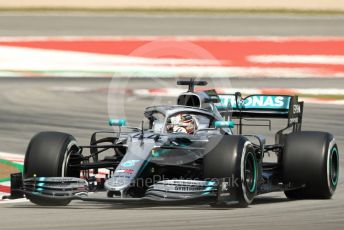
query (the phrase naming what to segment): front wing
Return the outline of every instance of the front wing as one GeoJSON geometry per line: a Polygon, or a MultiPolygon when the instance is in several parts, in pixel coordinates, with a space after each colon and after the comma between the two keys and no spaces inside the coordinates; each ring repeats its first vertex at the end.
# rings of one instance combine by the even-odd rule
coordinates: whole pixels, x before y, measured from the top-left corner
{"type": "Polygon", "coordinates": [[[97,202],[117,204],[148,205],[179,205],[212,204],[232,204],[237,202],[235,197],[226,186],[229,183],[222,183],[220,179],[218,182],[206,181],[192,181],[188,185],[185,180],[163,181],[159,182],[148,189],[144,197],[140,198],[106,197],[99,196],[99,193],[89,193],[87,182],[81,178],[61,177],[39,177],[26,179],[22,179],[22,174],[18,173],[11,176],[11,196],[3,197],[5,199],[12,199],[21,198],[25,195],[33,196],[37,198],[68,201],[77,200],[92,202],[97,202]],[[162,188],[168,188],[168,191],[164,189],[162,188]]]}

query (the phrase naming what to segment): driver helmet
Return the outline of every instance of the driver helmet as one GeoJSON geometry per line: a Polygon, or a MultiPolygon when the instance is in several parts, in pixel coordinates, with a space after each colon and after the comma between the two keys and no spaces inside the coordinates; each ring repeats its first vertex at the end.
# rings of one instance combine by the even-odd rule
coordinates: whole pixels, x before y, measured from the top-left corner
{"type": "Polygon", "coordinates": [[[170,118],[170,123],[167,128],[167,131],[170,132],[177,133],[181,133],[194,134],[194,133],[196,130],[196,121],[194,117],[192,115],[188,114],[179,114],[170,118]]]}

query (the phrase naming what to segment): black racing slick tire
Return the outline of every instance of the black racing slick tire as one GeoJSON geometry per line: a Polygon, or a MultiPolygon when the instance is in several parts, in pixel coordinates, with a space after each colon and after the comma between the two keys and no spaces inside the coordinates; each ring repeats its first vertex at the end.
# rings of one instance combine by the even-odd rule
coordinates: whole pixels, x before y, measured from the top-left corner
{"type": "Polygon", "coordinates": [[[298,188],[291,190],[287,189],[284,194],[290,199],[330,199],[334,193],[338,184],[339,172],[339,154],[338,147],[333,136],[329,133],[323,132],[305,131],[303,132],[288,134],[285,144],[285,148],[282,159],[283,169],[283,177],[284,183],[288,188],[289,186],[298,188]]]}
{"type": "Polygon", "coordinates": [[[259,168],[256,156],[251,143],[245,137],[238,135],[229,135],[231,136],[214,137],[209,140],[209,144],[206,149],[207,152],[204,158],[204,175],[207,180],[221,179],[228,178],[229,184],[230,196],[234,197],[235,201],[238,201],[239,207],[247,207],[254,199],[257,193],[257,185],[259,168]]]}
{"type": "MultiPolygon", "coordinates": [[[[80,171],[78,170],[68,168],[68,164],[71,154],[78,152],[78,146],[74,137],[66,133],[54,132],[41,132],[33,137],[27,149],[24,162],[24,178],[39,177],[62,177],[66,176],[75,177],[80,177],[80,171]]],[[[28,195],[25,196],[33,203],[44,206],[63,206],[68,205],[70,201],[45,198],[28,195]]]]}

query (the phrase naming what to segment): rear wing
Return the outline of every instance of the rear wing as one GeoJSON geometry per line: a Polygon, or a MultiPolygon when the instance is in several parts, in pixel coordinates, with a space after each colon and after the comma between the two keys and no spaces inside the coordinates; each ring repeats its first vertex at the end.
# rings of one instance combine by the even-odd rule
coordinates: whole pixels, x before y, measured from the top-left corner
{"type": "Polygon", "coordinates": [[[214,104],[222,116],[226,116],[231,115],[231,117],[235,119],[250,118],[277,118],[288,119],[287,128],[293,127],[294,131],[300,131],[301,129],[303,110],[303,102],[298,102],[298,96],[282,95],[262,95],[264,94],[251,95],[241,98],[240,94],[238,93],[234,94],[218,94],[219,100],[220,102],[214,104]]]}

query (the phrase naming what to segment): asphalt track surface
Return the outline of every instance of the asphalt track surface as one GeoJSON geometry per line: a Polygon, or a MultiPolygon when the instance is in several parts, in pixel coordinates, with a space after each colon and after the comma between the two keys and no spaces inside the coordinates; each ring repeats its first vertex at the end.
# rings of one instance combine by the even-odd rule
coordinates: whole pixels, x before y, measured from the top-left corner
{"type": "Polygon", "coordinates": [[[322,16],[288,15],[266,14],[265,15],[255,14],[250,15],[246,14],[187,14],[189,15],[178,14],[140,13],[142,14],[124,13],[105,13],[101,14],[69,13],[50,13],[46,14],[32,13],[0,13],[0,36],[105,36],[163,36],[176,35],[199,36],[344,36],[344,16],[334,16],[326,15],[322,16]]]}
{"type": "MultiPolygon", "coordinates": [[[[245,209],[229,208],[213,208],[206,206],[177,206],[169,207],[129,206],[93,203],[72,202],[70,206],[60,208],[40,207],[27,203],[0,204],[1,229],[130,229],[263,229],[341,229],[344,223],[344,189],[341,181],[335,195],[331,200],[288,201],[282,193],[274,193],[258,197],[250,207],[245,209]]],[[[110,83],[110,79],[0,79],[0,147],[1,151],[24,153],[29,140],[35,133],[45,130],[52,130],[68,132],[74,135],[80,143],[87,144],[91,133],[95,130],[107,128],[106,121],[108,117],[107,100],[107,89],[110,83]],[[88,88],[83,92],[74,92],[81,88],[88,88]],[[69,91],[65,89],[75,89],[69,91]]],[[[304,130],[320,130],[332,132],[336,137],[341,150],[344,146],[344,136],[342,130],[344,108],[331,105],[315,105],[309,104],[305,106],[304,125],[304,130]]],[[[141,121],[144,107],[151,104],[151,99],[128,96],[126,108],[128,122],[134,125],[141,121]]],[[[123,80],[118,80],[115,84],[129,88],[150,88],[162,83],[157,81],[130,80],[126,85],[123,80]]],[[[283,83],[286,88],[296,84],[299,80],[269,80],[263,81],[256,79],[252,84],[269,85],[275,87],[283,83]]],[[[231,85],[238,87],[247,85],[248,80],[233,80],[231,85]]],[[[343,82],[322,81],[323,85],[330,87],[335,84],[343,86],[343,82]]],[[[264,127],[262,133],[272,137],[264,127]]],[[[163,83],[174,85],[174,81],[170,80],[163,83]]],[[[342,157],[340,162],[342,169],[344,162],[342,157]]],[[[113,106],[123,106],[114,102],[113,106]]],[[[308,87],[313,86],[309,80],[308,87]]]]}

